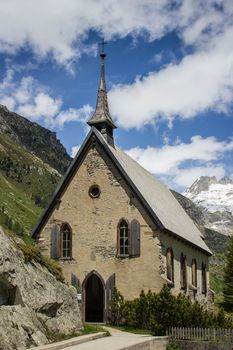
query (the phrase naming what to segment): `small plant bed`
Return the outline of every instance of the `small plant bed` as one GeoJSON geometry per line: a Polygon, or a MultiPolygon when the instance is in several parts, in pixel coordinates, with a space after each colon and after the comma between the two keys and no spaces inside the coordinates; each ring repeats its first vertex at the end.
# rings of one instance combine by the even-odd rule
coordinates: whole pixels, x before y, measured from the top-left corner
{"type": "Polygon", "coordinates": [[[135,334],[152,335],[153,335],[153,332],[149,330],[145,329],[139,329],[127,326],[121,325],[123,326],[117,326],[109,324],[110,327],[118,330],[131,333],[135,334]]]}
{"type": "Polygon", "coordinates": [[[83,330],[80,330],[80,332],[68,334],[57,333],[51,332],[47,330],[46,335],[50,342],[50,343],[54,343],[70,339],[75,337],[92,334],[103,332],[105,333],[105,336],[110,336],[110,333],[103,328],[104,327],[94,325],[84,324],[83,330]]]}
{"type": "Polygon", "coordinates": [[[101,326],[96,325],[84,324],[84,329],[82,330],[80,335],[84,335],[96,333],[101,332],[105,332],[106,334],[106,336],[110,336],[110,335],[109,331],[108,331],[101,326]]]}

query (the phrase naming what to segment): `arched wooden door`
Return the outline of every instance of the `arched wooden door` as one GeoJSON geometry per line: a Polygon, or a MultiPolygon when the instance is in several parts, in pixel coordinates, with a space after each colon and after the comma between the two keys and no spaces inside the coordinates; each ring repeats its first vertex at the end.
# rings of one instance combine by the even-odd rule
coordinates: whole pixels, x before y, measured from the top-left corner
{"type": "Polygon", "coordinates": [[[104,320],[104,288],[103,283],[97,274],[93,273],[87,278],[85,285],[85,321],[88,322],[103,322],[104,320]]]}

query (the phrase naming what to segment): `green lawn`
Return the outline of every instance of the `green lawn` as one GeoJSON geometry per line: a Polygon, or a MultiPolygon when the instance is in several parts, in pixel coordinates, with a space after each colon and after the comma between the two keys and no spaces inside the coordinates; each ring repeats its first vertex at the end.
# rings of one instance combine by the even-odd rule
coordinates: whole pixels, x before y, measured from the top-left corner
{"type": "Polygon", "coordinates": [[[152,332],[148,330],[142,329],[138,329],[126,326],[117,326],[109,325],[109,327],[114,328],[118,330],[127,332],[137,334],[141,334],[152,335],[152,332]]]}

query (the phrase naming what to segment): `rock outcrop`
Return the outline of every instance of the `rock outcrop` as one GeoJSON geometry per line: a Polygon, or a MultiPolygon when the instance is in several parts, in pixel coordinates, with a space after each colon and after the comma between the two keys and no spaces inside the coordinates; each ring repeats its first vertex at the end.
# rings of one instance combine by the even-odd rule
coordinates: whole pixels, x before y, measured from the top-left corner
{"type": "Polygon", "coordinates": [[[34,154],[38,157],[44,162],[48,164],[59,172],[63,174],[69,165],[71,160],[64,147],[56,137],[56,133],[49,130],[43,127],[36,123],[34,123],[23,117],[15,113],[10,111],[4,106],[0,104],[0,134],[8,135],[12,139],[18,144],[24,147],[29,151],[34,154]]]}
{"type": "Polygon", "coordinates": [[[56,280],[54,276],[49,273],[46,268],[35,262],[25,264],[23,253],[17,249],[14,240],[0,231],[0,350],[8,350],[15,349],[22,350],[32,346],[41,345],[49,342],[47,337],[48,333],[58,333],[67,334],[79,332],[82,328],[79,308],[74,287],[70,287],[56,280]]]}

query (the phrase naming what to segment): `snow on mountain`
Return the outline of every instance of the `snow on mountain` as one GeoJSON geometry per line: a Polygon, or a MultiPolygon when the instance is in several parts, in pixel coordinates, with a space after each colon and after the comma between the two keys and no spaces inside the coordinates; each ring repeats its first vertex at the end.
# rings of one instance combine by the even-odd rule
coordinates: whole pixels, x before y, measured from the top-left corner
{"type": "Polygon", "coordinates": [[[183,194],[186,197],[190,199],[197,205],[205,208],[206,214],[206,225],[210,228],[218,231],[225,234],[233,234],[233,182],[230,178],[226,177],[219,180],[215,177],[202,176],[195,181],[183,194]]]}

